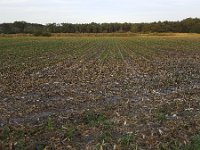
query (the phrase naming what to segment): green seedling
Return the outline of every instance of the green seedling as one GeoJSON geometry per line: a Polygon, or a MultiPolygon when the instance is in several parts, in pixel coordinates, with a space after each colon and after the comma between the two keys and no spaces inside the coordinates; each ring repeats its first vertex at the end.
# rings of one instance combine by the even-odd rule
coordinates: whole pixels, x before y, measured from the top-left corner
{"type": "Polygon", "coordinates": [[[131,133],[129,133],[125,135],[120,139],[120,144],[126,146],[128,146],[133,143],[135,138],[133,134],[131,133]]]}

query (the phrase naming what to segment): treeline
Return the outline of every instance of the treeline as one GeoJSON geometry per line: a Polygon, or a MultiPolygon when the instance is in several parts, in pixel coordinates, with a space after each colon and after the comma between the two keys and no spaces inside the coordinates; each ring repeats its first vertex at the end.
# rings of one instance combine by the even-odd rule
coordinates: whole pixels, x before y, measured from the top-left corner
{"type": "Polygon", "coordinates": [[[44,25],[40,24],[33,23],[29,23],[22,21],[17,21],[13,23],[4,23],[0,24],[0,34],[12,34],[23,33],[48,36],[52,33],[114,33],[116,32],[121,33],[125,32],[142,33],[148,33],[157,32],[161,33],[168,32],[189,33],[200,33],[200,19],[198,18],[188,18],[181,21],[170,21],[147,23],[104,23],[100,24],[98,23],[80,24],[62,23],[60,24],[52,23],[44,25]]]}

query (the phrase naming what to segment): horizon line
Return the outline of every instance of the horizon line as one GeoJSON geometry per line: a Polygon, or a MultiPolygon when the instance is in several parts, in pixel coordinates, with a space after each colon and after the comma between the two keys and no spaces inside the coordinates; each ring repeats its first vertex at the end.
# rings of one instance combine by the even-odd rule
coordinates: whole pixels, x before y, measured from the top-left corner
{"type": "Polygon", "coordinates": [[[123,23],[133,24],[148,23],[153,23],[164,22],[168,21],[166,22],[180,22],[187,19],[200,19],[199,17],[186,17],[188,18],[177,20],[163,20],[153,21],[149,21],[143,22],[145,21],[141,22],[143,21],[139,22],[93,22],[95,21],[89,22],[78,23],[64,22],[58,22],[60,23],[54,22],[42,23],[36,22],[32,22],[24,20],[17,20],[10,22],[0,22],[0,24],[12,23],[17,22],[22,22],[34,24],[38,24],[42,25],[53,24],[53,23],[58,24],[66,23],[67,24],[90,24],[94,23],[99,24],[107,24],[105,23],[110,24],[114,23],[125,24],[123,23]]]}

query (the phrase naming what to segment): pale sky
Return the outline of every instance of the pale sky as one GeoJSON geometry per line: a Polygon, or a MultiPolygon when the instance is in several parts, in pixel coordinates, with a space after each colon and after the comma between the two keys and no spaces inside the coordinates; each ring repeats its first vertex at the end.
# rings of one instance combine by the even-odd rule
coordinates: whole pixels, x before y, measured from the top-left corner
{"type": "Polygon", "coordinates": [[[43,24],[56,22],[57,23],[67,22],[70,23],[86,23],[95,22],[99,23],[108,22],[145,22],[162,21],[166,20],[175,21],[184,19],[190,17],[196,17],[200,18],[200,0],[0,0],[0,23],[6,22],[21,21],[25,21],[35,23],[41,23],[43,24]]]}

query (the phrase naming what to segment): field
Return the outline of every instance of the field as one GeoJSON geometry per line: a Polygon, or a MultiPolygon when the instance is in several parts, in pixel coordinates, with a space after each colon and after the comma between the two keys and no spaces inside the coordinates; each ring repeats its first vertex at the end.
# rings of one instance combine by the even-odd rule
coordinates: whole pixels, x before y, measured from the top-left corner
{"type": "Polygon", "coordinates": [[[191,149],[200,149],[200,35],[190,35],[186,34],[181,36],[165,35],[160,36],[154,35],[135,36],[125,37],[110,36],[50,37],[0,37],[0,149],[90,149],[139,149],[172,149],[176,150],[191,149]]]}

